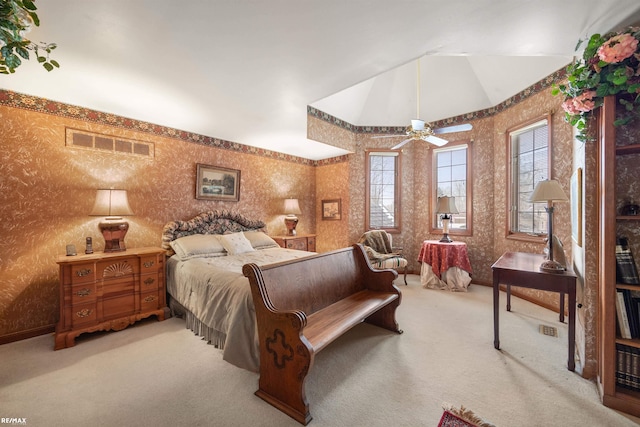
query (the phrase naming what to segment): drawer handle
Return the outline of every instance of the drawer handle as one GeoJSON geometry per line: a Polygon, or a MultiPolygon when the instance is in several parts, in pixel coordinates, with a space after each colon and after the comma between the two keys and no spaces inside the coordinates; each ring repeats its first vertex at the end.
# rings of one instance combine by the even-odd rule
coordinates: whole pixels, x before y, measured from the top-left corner
{"type": "Polygon", "coordinates": [[[77,317],[84,318],[90,316],[93,312],[93,310],[91,309],[84,309],[77,312],[76,313],[77,317]]]}
{"type": "Polygon", "coordinates": [[[156,300],[158,298],[155,296],[147,296],[144,300],[144,302],[148,303],[156,300]]]}
{"type": "Polygon", "coordinates": [[[144,282],[144,284],[148,286],[154,283],[155,281],[155,279],[153,278],[147,278],[144,282]]]}
{"type": "Polygon", "coordinates": [[[155,262],[156,261],[146,261],[148,262],[144,262],[143,264],[145,268],[150,268],[154,266],[155,262]]]}
{"type": "Polygon", "coordinates": [[[84,297],[89,295],[91,294],[91,290],[88,288],[84,288],[78,291],[74,294],[80,297],[84,297]]]}
{"type": "Polygon", "coordinates": [[[81,269],[76,271],[76,275],[79,277],[87,276],[88,275],[92,273],[92,270],[88,268],[84,269],[81,269]]]}

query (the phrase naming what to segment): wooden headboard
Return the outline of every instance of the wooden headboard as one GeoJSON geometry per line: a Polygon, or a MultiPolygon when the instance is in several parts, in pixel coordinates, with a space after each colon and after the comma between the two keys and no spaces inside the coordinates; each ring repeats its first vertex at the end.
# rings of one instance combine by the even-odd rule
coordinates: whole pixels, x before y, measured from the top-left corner
{"type": "Polygon", "coordinates": [[[221,234],[245,231],[261,231],[266,232],[266,223],[260,220],[251,220],[240,214],[225,210],[219,211],[215,210],[201,213],[195,217],[185,221],[179,220],[169,222],[164,226],[162,236],[162,248],[171,252],[170,242],[181,237],[194,234],[221,234]]]}

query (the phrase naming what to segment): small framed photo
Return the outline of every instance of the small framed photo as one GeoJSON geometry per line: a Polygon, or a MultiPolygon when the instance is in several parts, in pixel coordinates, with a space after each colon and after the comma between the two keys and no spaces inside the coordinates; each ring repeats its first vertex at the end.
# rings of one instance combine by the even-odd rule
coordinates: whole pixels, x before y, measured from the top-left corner
{"type": "Polygon", "coordinates": [[[203,200],[239,201],[240,185],[240,170],[226,168],[203,164],[197,164],[196,193],[196,199],[203,200]]]}
{"type": "Polygon", "coordinates": [[[322,200],[322,220],[341,220],[341,199],[334,199],[330,200],[322,200]]]}

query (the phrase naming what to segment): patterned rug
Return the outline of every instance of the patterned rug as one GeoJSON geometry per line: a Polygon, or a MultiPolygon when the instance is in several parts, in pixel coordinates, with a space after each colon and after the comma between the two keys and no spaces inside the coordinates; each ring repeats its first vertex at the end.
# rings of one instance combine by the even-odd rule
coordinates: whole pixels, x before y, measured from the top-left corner
{"type": "Polygon", "coordinates": [[[448,405],[443,405],[444,411],[439,423],[437,427],[496,427],[495,425],[486,421],[479,417],[470,410],[467,409],[462,406],[458,409],[448,405]]]}

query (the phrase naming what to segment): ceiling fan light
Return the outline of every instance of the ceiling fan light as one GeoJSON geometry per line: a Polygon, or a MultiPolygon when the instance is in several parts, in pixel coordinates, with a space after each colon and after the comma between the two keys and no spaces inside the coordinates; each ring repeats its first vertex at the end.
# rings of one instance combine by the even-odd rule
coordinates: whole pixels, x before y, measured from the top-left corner
{"type": "Polygon", "coordinates": [[[411,121],[412,129],[415,131],[419,131],[424,130],[425,124],[426,123],[422,120],[418,119],[412,119],[411,121]]]}

